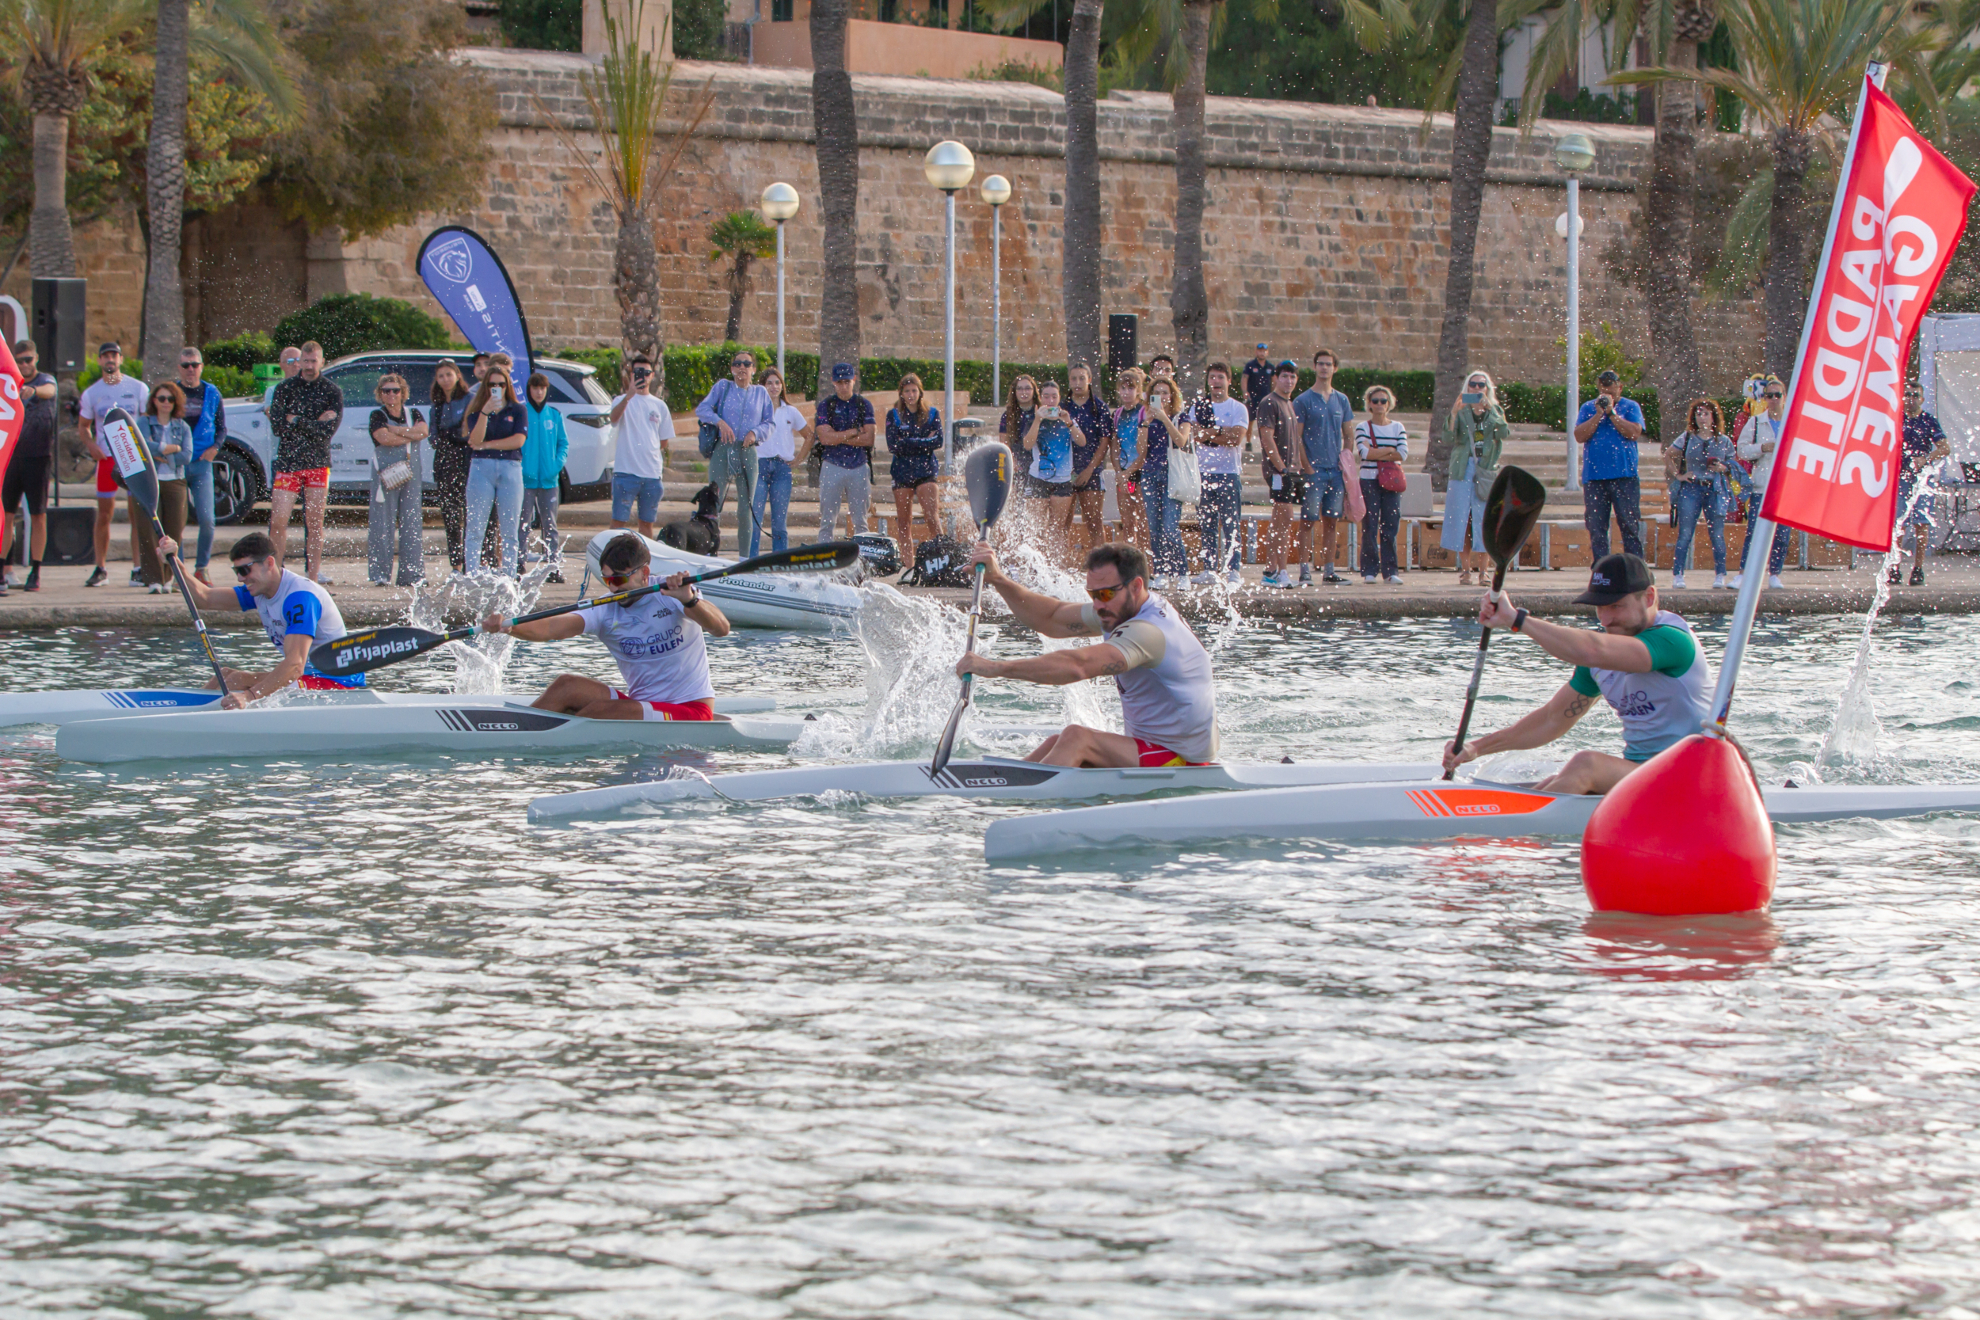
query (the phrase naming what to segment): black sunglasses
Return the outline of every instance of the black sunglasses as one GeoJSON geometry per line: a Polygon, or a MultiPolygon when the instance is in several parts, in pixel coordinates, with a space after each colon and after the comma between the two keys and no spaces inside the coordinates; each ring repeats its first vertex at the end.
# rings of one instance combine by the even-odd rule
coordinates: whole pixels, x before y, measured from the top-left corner
{"type": "Polygon", "coordinates": [[[1784,397],[1783,393],[1774,392],[1763,394],[1763,398],[1767,400],[1778,400],[1784,397]]]}
{"type": "Polygon", "coordinates": [[[238,564],[232,565],[233,570],[237,577],[242,580],[246,580],[252,573],[255,565],[251,563],[245,566],[238,564]]]}

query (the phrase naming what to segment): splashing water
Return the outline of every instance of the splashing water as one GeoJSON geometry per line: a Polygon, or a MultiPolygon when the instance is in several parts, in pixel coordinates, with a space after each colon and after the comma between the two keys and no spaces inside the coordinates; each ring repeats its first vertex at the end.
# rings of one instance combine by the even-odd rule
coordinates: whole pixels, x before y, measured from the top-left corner
{"type": "MultiPolygon", "coordinates": [[[[446,631],[450,620],[479,619],[493,612],[512,616],[527,612],[537,601],[552,566],[547,559],[526,571],[520,581],[501,573],[451,574],[433,591],[427,591],[424,584],[415,585],[406,616],[408,625],[433,631],[446,631]]],[[[453,694],[499,695],[505,691],[504,674],[516,642],[508,635],[485,635],[442,647],[456,662],[453,694]]]]}
{"type": "Polygon", "coordinates": [[[1907,525],[1921,502],[1935,493],[1926,479],[1916,481],[1912,496],[1898,516],[1890,548],[1875,562],[1873,600],[1863,622],[1852,668],[1839,696],[1837,709],[1811,768],[1817,775],[1830,766],[1853,768],[1887,778],[1895,773],[1896,765],[1879,751],[1883,729],[1875,708],[1871,677],[1872,642],[1877,619],[1890,598],[1889,580],[1902,563],[1902,547],[1896,530],[1907,525]]]}

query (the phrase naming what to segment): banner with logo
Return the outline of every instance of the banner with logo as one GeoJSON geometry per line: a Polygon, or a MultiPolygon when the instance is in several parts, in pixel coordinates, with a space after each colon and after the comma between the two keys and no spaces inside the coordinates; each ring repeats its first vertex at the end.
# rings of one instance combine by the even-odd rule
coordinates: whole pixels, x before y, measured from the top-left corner
{"type": "Polygon", "coordinates": [[[1867,76],[1807,315],[1786,411],[1787,424],[1761,512],[1764,518],[1843,543],[1877,551],[1890,549],[1902,461],[1904,377],[1912,338],[1963,233],[1975,184],[1919,135],[1906,116],[1867,76]]]}
{"type": "Polygon", "coordinates": [[[519,396],[532,369],[533,352],[526,320],[512,280],[492,248],[475,232],[462,226],[444,226],[430,233],[422,244],[417,262],[422,281],[478,353],[506,352],[514,362],[514,382],[519,396]]]}

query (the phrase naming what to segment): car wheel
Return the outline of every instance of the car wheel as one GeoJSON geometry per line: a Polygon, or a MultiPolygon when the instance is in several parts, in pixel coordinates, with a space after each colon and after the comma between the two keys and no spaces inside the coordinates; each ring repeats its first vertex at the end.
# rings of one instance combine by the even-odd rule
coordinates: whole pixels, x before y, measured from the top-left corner
{"type": "Polygon", "coordinates": [[[243,521],[261,497],[261,483],[254,458],[237,449],[228,447],[222,449],[213,459],[214,513],[216,524],[231,525],[243,521]]]}

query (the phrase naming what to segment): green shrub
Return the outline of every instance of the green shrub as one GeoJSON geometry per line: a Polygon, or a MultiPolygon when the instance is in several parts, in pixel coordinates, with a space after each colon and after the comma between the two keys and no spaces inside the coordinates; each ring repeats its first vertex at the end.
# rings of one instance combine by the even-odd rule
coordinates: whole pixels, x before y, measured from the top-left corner
{"type": "MultiPolygon", "coordinates": [[[[77,379],[77,390],[84,390],[100,378],[102,373],[96,359],[91,358],[85,364],[77,379]]],[[[141,359],[126,357],[122,361],[121,370],[123,375],[140,380],[145,380],[143,363],[141,359]]]]}
{"type": "Polygon", "coordinates": [[[263,391],[257,388],[251,371],[213,364],[209,358],[202,377],[217,388],[223,397],[259,397],[263,391]]]}
{"type": "Polygon", "coordinates": [[[406,301],[360,293],[328,296],[279,320],[271,334],[278,344],[299,344],[312,340],[321,344],[327,360],[359,352],[398,349],[446,349],[451,341],[444,324],[406,301]]]}
{"type": "Polygon", "coordinates": [[[212,370],[222,367],[250,373],[255,365],[277,362],[278,347],[274,339],[266,332],[251,331],[226,339],[212,342],[203,348],[202,354],[208,370],[208,379],[213,379],[212,370]]]}

